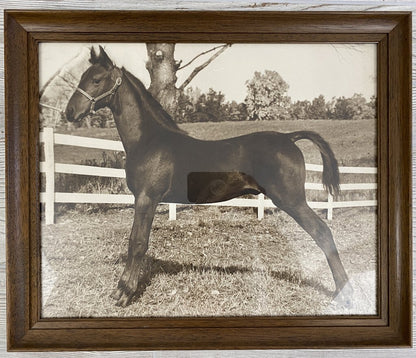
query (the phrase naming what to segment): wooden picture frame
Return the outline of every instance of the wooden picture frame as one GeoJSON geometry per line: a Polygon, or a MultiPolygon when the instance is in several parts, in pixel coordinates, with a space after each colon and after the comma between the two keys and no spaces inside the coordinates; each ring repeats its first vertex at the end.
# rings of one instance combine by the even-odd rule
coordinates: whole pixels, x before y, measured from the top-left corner
{"type": "Polygon", "coordinates": [[[8,349],[15,351],[41,350],[143,350],[166,349],[236,349],[376,347],[411,346],[411,340],[411,148],[411,13],[340,13],[218,12],[88,11],[5,11],[6,118],[7,268],[7,317],[8,349]],[[284,42],[299,43],[312,42],[375,42],[378,49],[378,259],[378,314],[370,316],[270,317],[164,318],[92,319],[43,319],[40,315],[40,247],[39,172],[39,133],[38,44],[43,41],[164,42],[226,42],[265,43],[284,42]]]}

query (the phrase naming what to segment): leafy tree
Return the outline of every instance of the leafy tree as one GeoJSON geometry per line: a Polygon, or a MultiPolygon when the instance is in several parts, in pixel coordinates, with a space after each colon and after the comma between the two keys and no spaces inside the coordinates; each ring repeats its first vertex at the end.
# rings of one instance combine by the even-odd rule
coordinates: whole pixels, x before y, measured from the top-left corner
{"type": "Polygon", "coordinates": [[[371,99],[369,104],[362,94],[355,94],[351,98],[339,97],[336,101],[334,109],[334,118],[339,119],[349,119],[353,120],[364,119],[370,119],[375,118],[375,97],[372,104],[371,99]]]}
{"type": "Polygon", "coordinates": [[[239,103],[237,107],[238,115],[238,120],[247,120],[248,118],[248,112],[246,104],[242,102],[243,103],[239,103]]]}
{"type": "Polygon", "coordinates": [[[310,119],[326,119],[327,117],[326,104],[325,99],[323,95],[320,95],[314,99],[313,100],[310,107],[310,119]]]}
{"type": "Polygon", "coordinates": [[[352,114],[352,119],[354,120],[361,119],[365,119],[369,117],[369,107],[367,106],[367,102],[365,98],[360,94],[355,94],[349,99],[349,103],[350,111],[352,114]]]}
{"type": "Polygon", "coordinates": [[[292,104],[291,111],[291,115],[292,119],[301,120],[302,120],[310,118],[311,106],[311,104],[309,100],[300,101],[299,100],[292,104]]]}
{"type": "Polygon", "coordinates": [[[192,104],[194,107],[202,93],[201,89],[197,87],[187,87],[183,92],[185,93],[189,100],[192,104]]]}
{"type": "Polygon", "coordinates": [[[174,107],[173,117],[175,121],[180,122],[186,122],[190,121],[190,117],[193,112],[194,112],[194,105],[192,102],[192,97],[189,93],[188,91],[179,91],[177,97],[177,101],[175,109],[174,107]]]}
{"type": "Polygon", "coordinates": [[[343,96],[338,98],[337,98],[335,103],[334,110],[334,118],[337,119],[351,119],[353,114],[352,109],[349,103],[348,99],[343,96]]]}
{"type": "Polygon", "coordinates": [[[328,100],[325,104],[326,116],[327,119],[334,119],[335,117],[335,112],[336,98],[334,97],[329,101],[328,100]]]}
{"type": "Polygon", "coordinates": [[[199,121],[223,121],[228,119],[227,106],[225,103],[225,96],[221,91],[217,92],[211,88],[210,88],[207,94],[203,94],[199,97],[195,106],[195,110],[197,114],[196,119],[199,121]]]}
{"type": "Polygon", "coordinates": [[[226,106],[227,116],[227,120],[234,121],[242,121],[247,119],[247,108],[245,104],[243,103],[237,103],[234,99],[231,103],[227,103],[226,106]]]}
{"type": "Polygon", "coordinates": [[[247,88],[247,96],[245,100],[245,103],[247,107],[248,116],[250,120],[258,120],[289,119],[290,97],[286,96],[289,86],[276,71],[267,70],[263,73],[256,71],[253,78],[246,82],[247,88]]]}
{"type": "Polygon", "coordinates": [[[227,116],[226,110],[224,106],[225,97],[223,93],[214,91],[212,88],[210,88],[206,97],[205,108],[206,112],[211,114],[215,119],[215,121],[220,121],[224,120],[227,116]]]}
{"type": "Polygon", "coordinates": [[[221,91],[217,92],[211,88],[209,89],[208,93],[202,93],[199,88],[189,87],[179,95],[175,116],[175,120],[179,122],[194,122],[217,121],[232,121],[247,120],[247,111],[245,103],[237,103],[236,101],[226,102],[224,94],[221,91]]]}

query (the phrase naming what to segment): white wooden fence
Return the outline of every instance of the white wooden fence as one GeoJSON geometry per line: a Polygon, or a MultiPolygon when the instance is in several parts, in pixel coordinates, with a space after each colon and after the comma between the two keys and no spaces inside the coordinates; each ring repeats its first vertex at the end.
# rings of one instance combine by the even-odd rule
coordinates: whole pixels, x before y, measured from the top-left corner
{"type": "MultiPolygon", "coordinates": [[[[45,191],[40,193],[40,200],[45,206],[45,224],[54,224],[54,203],[97,203],[120,204],[134,204],[134,195],[120,194],[80,193],[55,192],[55,173],[61,173],[94,176],[125,178],[125,169],[119,169],[80,165],[56,163],[54,156],[54,144],[118,151],[124,150],[121,142],[117,141],[84,137],[54,133],[53,128],[45,128],[40,134],[40,142],[44,142],[44,155],[45,161],[40,163],[40,172],[45,174],[45,191]]],[[[312,201],[307,203],[313,208],[322,209],[327,209],[327,219],[332,220],[334,208],[377,206],[377,200],[339,201],[334,201],[332,195],[328,194],[328,199],[324,202],[312,201]]],[[[276,208],[270,199],[266,199],[263,194],[259,194],[256,199],[236,198],[224,202],[198,205],[209,205],[239,207],[256,207],[259,220],[264,218],[264,208],[276,208]]],[[[377,183],[349,183],[340,185],[340,190],[377,190],[377,183]]],[[[340,173],[376,174],[378,168],[368,167],[339,167],[340,173]]],[[[169,220],[176,220],[176,207],[183,204],[169,203],[169,220]]],[[[324,191],[322,183],[305,183],[305,189],[324,191]]],[[[306,164],[306,170],[311,171],[322,172],[323,165],[306,164]]]]}

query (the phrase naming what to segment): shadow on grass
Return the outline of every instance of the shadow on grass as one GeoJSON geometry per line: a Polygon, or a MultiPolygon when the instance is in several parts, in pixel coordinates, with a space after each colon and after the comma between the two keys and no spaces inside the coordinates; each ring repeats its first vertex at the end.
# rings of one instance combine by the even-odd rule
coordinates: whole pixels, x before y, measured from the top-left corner
{"type": "MultiPolygon", "coordinates": [[[[246,267],[234,265],[226,266],[221,266],[213,265],[209,266],[203,265],[197,265],[190,263],[181,263],[169,260],[163,260],[148,256],[145,256],[145,266],[148,272],[143,279],[132,303],[137,301],[148,287],[155,276],[162,274],[173,276],[183,272],[193,272],[204,273],[209,271],[223,273],[229,275],[236,273],[247,273],[262,272],[262,270],[258,270],[246,267]]],[[[301,286],[307,286],[316,290],[329,297],[333,297],[333,292],[329,290],[319,282],[313,279],[303,279],[296,273],[288,271],[269,271],[270,274],[274,279],[283,280],[287,282],[301,286]]],[[[122,255],[116,263],[126,263],[127,255],[122,255]]]]}

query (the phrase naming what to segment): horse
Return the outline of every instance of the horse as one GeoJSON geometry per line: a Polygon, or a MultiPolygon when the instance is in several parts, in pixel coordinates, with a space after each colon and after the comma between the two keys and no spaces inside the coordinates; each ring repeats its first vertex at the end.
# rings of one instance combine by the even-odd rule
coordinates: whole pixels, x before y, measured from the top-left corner
{"type": "MultiPolygon", "coordinates": [[[[292,217],[313,239],[325,255],[335,283],[334,297],[351,286],[330,230],[326,224],[307,204],[305,194],[305,166],[303,154],[294,142],[303,139],[311,140],[320,151],[323,163],[322,182],[327,191],[335,196],[339,191],[339,174],[337,161],[328,143],[317,133],[310,131],[299,131],[288,133],[264,131],[222,140],[200,140],[192,137],[183,131],[148,91],[141,81],[124,68],[117,67],[100,45],[98,54],[92,46],[90,54],[90,67],[82,74],[78,87],[69,100],[65,112],[68,122],[79,122],[87,115],[105,106],[111,109],[126,155],[125,171],[128,188],[134,195],[134,218],[129,240],[128,253],[125,267],[117,286],[111,295],[116,301],[117,306],[125,307],[144,292],[142,287],[149,270],[145,263],[145,255],[148,249],[150,232],[157,205],[161,202],[169,202],[186,204],[219,202],[246,194],[265,194],[274,204],[292,217]]],[[[345,295],[350,295],[352,288],[345,295]]]]}

